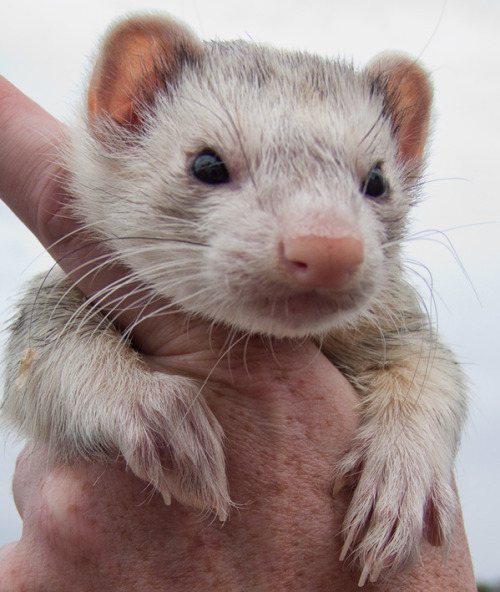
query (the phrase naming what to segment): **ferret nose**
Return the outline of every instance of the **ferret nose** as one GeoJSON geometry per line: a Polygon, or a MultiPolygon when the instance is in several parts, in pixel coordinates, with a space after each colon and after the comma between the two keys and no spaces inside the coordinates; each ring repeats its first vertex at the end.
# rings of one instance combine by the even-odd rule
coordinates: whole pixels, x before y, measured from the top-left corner
{"type": "Polygon", "coordinates": [[[315,288],[341,289],[345,287],[364,260],[363,243],[357,237],[351,236],[334,237],[326,236],[307,235],[283,239],[281,246],[281,255],[285,270],[290,279],[300,286],[315,288]]]}

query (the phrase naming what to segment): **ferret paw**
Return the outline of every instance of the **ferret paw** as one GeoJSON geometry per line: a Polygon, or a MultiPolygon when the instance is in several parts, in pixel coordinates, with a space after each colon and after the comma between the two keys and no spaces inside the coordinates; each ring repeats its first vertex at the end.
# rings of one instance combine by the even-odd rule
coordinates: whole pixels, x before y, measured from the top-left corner
{"type": "Polygon", "coordinates": [[[155,375],[157,384],[129,409],[125,418],[118,418],[119,448],[129,468],[140,478],[148,482],[163,496],[165,503],[169,505],[172,497],[181,503],[205,512],[214,512],[222,522],[227,519],[231,505],[225,468],[222,429],[203,399],[198,387],[187,379],[169,377],[165,375],[155,375]]]}
{"type": "Polygon", "coordinates": [[[370,441],[359,438],[349,453],[342,459],[335,472],[334,495],[346,485],[354,491],[343,525],[344,544],[340,556],[341,561],[347,560],[361,568],[360,587],[368,581],[375,582],[381,577],[388,578],[397,573],[411,569],[418,559],[422,537],[427,538],[431,544],[443,547],[444,560],[450,544],[455,523],[457,504],[456,494],[447,480],[450,476],[450,469],[441,471],[429,460],[426,464],[424,452],[407,447],[400,441],[391,447],[386,442],[385,446],[375,438],[370,441]]]}

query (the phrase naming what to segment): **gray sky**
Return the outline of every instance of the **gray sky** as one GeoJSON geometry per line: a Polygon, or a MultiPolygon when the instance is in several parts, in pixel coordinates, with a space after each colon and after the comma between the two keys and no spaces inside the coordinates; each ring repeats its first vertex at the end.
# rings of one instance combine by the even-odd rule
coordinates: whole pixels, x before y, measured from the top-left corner
{"type": "MultiPolygon", "coordinates": [[[[149,2],[118,0],[18,0],[14,3],[3,1],[0,7],[0,72],[53,114],[68,121],[97,39],[112,19],[131,10],[154,8],[165,10],[187,22],[201,37],[226,39],[241,37],[284,47],[308,50],[326,55],[352,58],[361,65],[380,51],[397,48],[419,57],[432,73],[436,89],[436,115],[425,203],[419,207],[413,231],[434,230],[446,232],[408,241],[408,260],[422,262],[423,268],[412,263],[411,267],[432,281],[434,302],[423,285],[422,290],[430,306],[435,307],[439,330],[459,355],[471,380],[473,396],[472,410],[456,471],[469,538],[478,579],[500,582],[500,429],[500,399],[496,373],[500,360],[500,315],[497,304],[500,287],[500,203],[498,192],[500,129],[500,0],[451,0],[445,1],[367,0],[287,0],[177,0],[149,2]]],[[[4,254],[0,261],[0,320],[4,325],[8,308],[21,282],[51,264],[38,244],[0,203],[0,246],[4,254]]],[[[20,523],[11,499],[10,484],[17,449],[10,441],[0,450],[0,545],[20,536],[20,523]]]]}

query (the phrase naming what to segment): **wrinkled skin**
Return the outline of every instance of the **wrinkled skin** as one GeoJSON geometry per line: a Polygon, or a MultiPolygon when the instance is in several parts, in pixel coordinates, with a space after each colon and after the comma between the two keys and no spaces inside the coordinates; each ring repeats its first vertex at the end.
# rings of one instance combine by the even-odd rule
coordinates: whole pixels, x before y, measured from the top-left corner
{"type": "MultiPolygon", "coordinates": [[[[356,393],[338,371],[311,344],[295,345],[274,343],[272,356],[268,345],[256,339],[235,345],[228,360],[215,367],[204,394],[225,431],[230,492],[237,506],[226,524],[174,503],[168,507],[118,461],[106,467],[81,461],[69,466],[50,465],[44,449],[21,453],[14,479],[14,498],[25,523],[21,540],[0,550],[0,578],[2,592],[79,592],[220,590],[285,591],[356,591],[359,574],[338,560],[342,544],[340,530],[350,492],[344,488],[333,500],[331,495],[332,469],[347,447],[357,424],[356,393]]],[[[62,173],[51,163],[57,143],[64,138],[64,128],[0,77],[0,191],[2,198],[47,247],[74,227],[72,222],[57,216],[65,196],[53,175],[62,173]]],[[[209,338],[204,323],[192,322],[186,334],[183,318],[171,317],[163,323],[142,324],[134,334],[134,342],[152,368],[179,371],[204,378],[214,367],[216,349],[222,347],[226,337],[222,329],[216,329],[209,338]]],[[[367,584],[364,590],[413,591],[475,591],[472,567],[463,527],[459,521],[445,568],[441,566],[441,550],[422,544],[422,560],[412,572],[387,583],[367,584]]],[[[88,293],[119,276],[119,268],[108,268],[79,286],[88,293]]],[[[65,258],[62,267],[70,274],[82,261],[96,255],[94,246],[65,258]]],[[[77,239],[61,241],[51,252],[57,259],[82,245],[77,239]]],[[[130,323],[131,311],[116,324],[130,323]]]]}

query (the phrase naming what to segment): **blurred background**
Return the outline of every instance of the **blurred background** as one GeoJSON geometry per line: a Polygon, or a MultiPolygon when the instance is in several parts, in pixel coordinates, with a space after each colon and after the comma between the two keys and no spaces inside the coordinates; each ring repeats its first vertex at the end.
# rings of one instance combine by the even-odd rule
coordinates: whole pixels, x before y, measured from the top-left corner
{"type": "MultiPolygon", "coordinates": [[[[500,585],[500,402],[497,372],[500,362],[500,315],[497,304],[500,291],[500,201],[497,174],[500,178],[500,0],[421,0],[417,3],[404,0],[252,0],[166,0],[162,1],[124,0],[18,0],[0,5],[0,72],[52,114],[68,122],[81,91],[81,83],[100,36],[113,18],[137,9],[158,9],[167,11],[189,24],[203,39],[239,38],[350,59],[360,66],[380,51],[397,48],[420,58],[432,74],[435,85],[435,121],[425,200],[416,211],[411,237],[406,246],[406,257],[423,280],[414,275],[444,339],[454,348],[470,379],[472,395],[471,413],[455,470],[478,582],[500,585]]],[[[4,205],[0,204],[0,324],[4,327],[20,284],[35,273],[52,265],[39,244],[4,205]]],[[[19,538],[22,525],[13,504],[10,486],[16,455],[21,445],[1,436],[0,457],[0,545],[19,538]]]]}

